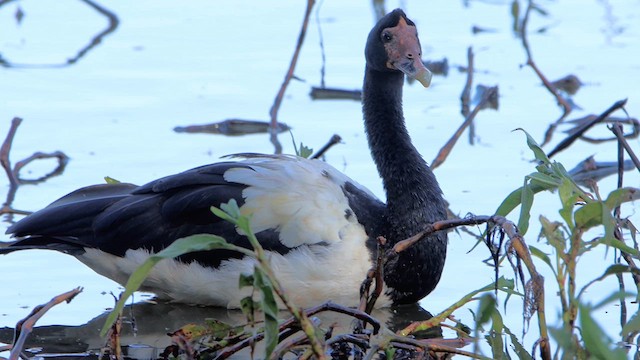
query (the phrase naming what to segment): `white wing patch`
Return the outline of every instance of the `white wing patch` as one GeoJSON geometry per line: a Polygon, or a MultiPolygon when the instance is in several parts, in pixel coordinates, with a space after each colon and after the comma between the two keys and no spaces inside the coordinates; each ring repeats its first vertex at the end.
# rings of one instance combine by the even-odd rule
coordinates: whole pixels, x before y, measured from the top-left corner
{"type": "Polygon", "coordinates": [[[268,229],[276,229],[279,233],[280,240],[285,246],[292,247],[323,242],[331,244],[340,241],[354,231],[363,231],[352,211],[348,217],[346,212],[349,208],[348,201],[343,192],[342,187],[347,181],[356,183],[323,161],[287,156],[271,156],[267,158],[252,159],[246,162],[252,168],[232,168],[224,174],[225,180],[249,185],[244,191],[245,203],[241,208],[242,215],[251,215],[252,230],[256,233],[268,229]]]}
{"type": "MultiPolygon", "coordinates": [[[[324,162],[289,156],[269,156],[253,157],[243,163],[251,168],[232,168],[224,174],[225,180],[248,185],[243,194],[245,202],[241,209],[242,214],[251,215],[252,230],[258,232],[268,229],[279,230],[280,241],[287,246],[296,248],[284,255],[274,252],[268,252],[270,263],[279,280],[297,306],[309,307],[328,300],[355,307],[359,302],[358,293],[359,286],[372,264],[366,242],[368,235],[351,210],[342,189],[346,182],[351,182],[374,197],[370,192],[324,162]]],[[[239,307],[241,299],[250,294],[251,289],[238,289],[238,277],[240,273],[251,274],[255,265],[253,258],[224,260],[217,269],[205,267],[195,262],[187,264],[171,260],[165,260],[158,263],[144,283],[142,288],[156,293],[159,297],[179,302],[213,305],[234,308],[239,307]]],[[[142,249],[128,250],[124,257],[113,256],[96,249],[86,249],[85,253],[77,257],[97,272],[122,284],[126,282],[131,273],[149,257],[149,252],[142,249]]],[[[376,306],[388,306],[392,301],[383,293],[376,306]]]]}
{"type": "MultiPolygon", "coordinates": [[[[309,307],[331,300],[344,306],[357,306],[359,302],[359,287],[372,264],[369,253],[364,246],[365,237],[326,246],[305,246],[295,249],[284,255],[267,251],[271,266],[290,299],[298,306],[309,307]]],[[[246,258],[224,260],[218,269],[207,268],[195,262],[189,263],[181,263],[172,259],[159,262],[142,285],[141,290],[155,293],[159,298],[182,303],[219,306],[230,308],[239,308],[241,300],[252,293],[251,288],[238,288],[238,278],[241,273],[252,274],[255,264],[254,258],[246,258]]],[[[100,274],[125,285],[132,272],[151,256],[148,251],[142,249],[128,250],[124,257],[115,256],[96,249],[87,248],[85,253],[76,257],[100,274]]],[[[390,298],[383,293],[376,303],[376,307],[385,307],[391,304],[390,298]]],[[[278,299],[278,306],[284,310],[284,306],[278,299]]]]}

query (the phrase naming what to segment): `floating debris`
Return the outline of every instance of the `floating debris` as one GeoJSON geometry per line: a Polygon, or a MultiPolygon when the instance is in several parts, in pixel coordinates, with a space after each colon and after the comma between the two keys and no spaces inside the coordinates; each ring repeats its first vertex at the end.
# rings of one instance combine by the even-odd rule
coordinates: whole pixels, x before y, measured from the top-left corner
{"type": "Polygon", "coordinates": [[[427,60],[423,61],[423,64],[431,71],[433,75],[440,75],[447,76],[449,71],[449,67],[448,60],[447,58],[443,58],[443,59],[438,61],[436,60],[427,60]]]}
{"type": "Polygon", "coordinates": [[[489,28],[483,27],[477,25],[473,25],[471,29],[471,31],[475,36],[475,34],[484,33],[493,33],[497,32],[497,30],[493,28],[489,28]]]}
{"type": "Polygon", "coordinates": [[[348,90],[335,88],[319,87],[312,87],[310,95],[313,100],[352,100],[361,101],[362,95],[362,90],[348,90]]]}
{"type": "Polygon", "coordinates": [[[491,109],[498,110],[499,104],[498,100],[499,96],[498,87],[496,86],[491,87],[480,84],[476,86],[476,90],[472,104],[475,105],[481,105],[480,109],[491,109]],[[486,93],[488,97],[484,104],[481,104],[483,98],[486,93]]]}
{"type": "MultiPolygon", "coordinates": [[[[590,183],[596,182],[606,177],[618,173],[618,162],[597,162],[594,158],[594,156],[590,156],[579,163],[572,169],[568,173],[574,180],[578,184],[590,187],[590,183]]],[[[624,171],[628,171],[635,168],[632,160],[624,160],[623,167],[624,171]]]]}
{"type": "Polygon", "coordinates": [[[576,75],[571,74],[557,80],[550,82],[555,88],[564,92],[569,95],[575,95],[578,91],[582,85],[584,85],[576,75]]]}
{"type": "MultiPolygon", "coordinates": [[[[219,134],[229,136],[239,136],[251,134],[268,133],[270,130],[271,123],[267,121],[232,119],[228,119],[221,122],[201,125],[179,126],[174,128],[174,131],[180,133],[198,133],[219,134]]],[[[284,123],[277,123],[277,133],[281,133],[292,129],[284,123]]]]}
{"type": "MultiPolygon", "coordinates": [[[[640,133],[640,122],[638,119],[629,117],[625,118],[621,117],[608,116],[601,121],[608,124],[617,124],[629,125],[631,128],[631,132],[625,135],[626,138],[637,138],[640,133]]],[[[572,128],[562,131],[570,136],[571,136],[581,131],[586,126],[597,118],[597,115],[591,114],[583,117],[566,121],[565,123],[573,126],[572,128]]],[[[615,138],[608,138],[596,139],[587,137],[582,134],[581,139],[592,143],[598,143],[615,140],[615,138]]]]}

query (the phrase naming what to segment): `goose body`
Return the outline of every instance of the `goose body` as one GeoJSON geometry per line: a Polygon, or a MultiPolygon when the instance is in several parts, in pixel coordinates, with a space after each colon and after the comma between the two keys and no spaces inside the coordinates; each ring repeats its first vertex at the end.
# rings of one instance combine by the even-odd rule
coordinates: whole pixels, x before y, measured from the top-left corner
{"type": "MultiPolygon", "coordinates": [[[[359,286],[376,257],[376,237],[385,236],[390,246],[422,230],[426,224],[446,218],[444,200],[434,175],[411,143],[405,127],[401,103],[404,74],[429,85],[430,75],[420,60],[420,45],[414,25],[401,10],[395,10],[380,20],[370,33],[366,49],[367,62],[363,92],[363,111],[369,144],[387,194],[386,204],[356,182],[322,161],[283,155],[245,154],[245,159],[207,165],[156,180],[145,185],[119,184],[96,185],[76,190],[9,227],[7,232],[18,239],[8,247],[0,247],[0,253],[29,249],[51,249],[71,254],[100,274],[124,284],[132,272],[150,256],[182,237],[203,233],[216,234],[239,246],[250,247],[248,240],[231,224],[215,217],[209,209],[235,198],[242,213],[251,216],[251,228],[269,255],[273,269],[295,303],[305,307],[329,300],[352,306],[357,305],[359,286]]],[[[225,249],[189,254],[174,260],[160,261],[142,287],[169,301],[236,308],[251,290],[238,288],[238,274],[253,272],[253,260],[225,249]]],[[[443,268],[446,254],[446,234],[438,233],[407,250],[385,265],[385,290],[377,306],[417,302],[435,288],[443,268]]]]}

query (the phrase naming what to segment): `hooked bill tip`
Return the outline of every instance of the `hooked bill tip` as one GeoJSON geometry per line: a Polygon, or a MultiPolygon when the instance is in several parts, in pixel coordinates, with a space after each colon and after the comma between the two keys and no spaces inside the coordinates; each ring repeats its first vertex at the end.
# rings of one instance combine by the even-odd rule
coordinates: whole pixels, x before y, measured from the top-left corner
{"type": "Polygon", "coordinates": [[[415,79],[421,83],[427,89],[430,85],[432,77],[432,73],[426,67],[419,70],[415,75],[415,79]]]}

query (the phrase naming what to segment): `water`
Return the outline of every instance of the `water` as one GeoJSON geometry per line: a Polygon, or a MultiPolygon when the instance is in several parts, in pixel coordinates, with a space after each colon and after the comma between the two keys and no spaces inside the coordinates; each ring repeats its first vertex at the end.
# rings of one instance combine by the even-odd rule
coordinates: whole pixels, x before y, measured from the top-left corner
{"type": "MultiPolygon", "coordinates": [[[[119,27],[73,66],[2,68],[0,77],[0,134],[5,134],[14,115],[24,118],[13,144],[11,155],[13,163],[37,151],[63,151],[72,158],[64,174],[39,185],[20,187],[13,207],[32,211],[79,187],[104,181],[103,176],[140,184],[162,176],[218,160],[221,155],[239,152],[273,152],[266,134],[237,138],[173,133],[174,126],[214,122],[229,118],[268,119],[268,112],[291,58],[304,10],[304,2],[219,2],[193,1],[188,3],[139,1],[125,4],[108,0],[101,4],[119,16],[119,27]]],[[[540,141],[547,126],[562,114],[529,66],[519,38],[513,35],[509,1],[463,2],[439,1],[401,3],[420,31],[425,59],[448,59],[451,69],[447,77],[437,76],[429,90],[414,85],[405,88],[405,114],[415,144],[429,163],[462,121],[459,98],[467,76],[456,68],[467,65],[466,48],[472,45],[475,55],[474,84],[500,85],[500,110],[484,110],[476,117],[476,145],[468,145],[465,134],[436,174],[454,213],[492,214],[504,197],[522,184],[523,177],[534,170],[522,133],[511,130],[522,127],[540,141]],[[473,25],[490,30],[476,35],[470,31],[473,25]]],[[[573,1],[540,2],[550,16],[531,15],[529,41],[535,62],[551,81],[572,73],[586,83],[573,100],[584,109],[572,112],[570,119],[601,113],[618,99],[629,98],[626,109],[635,118],[640,112],[638,48],[640,1],[573,1]]],[[[80,285],[85,289],[72,303],[56,306],[38,324],[83,325],[114,304],[110,292],[118,293],[122,288],[88,269],[69,256],[45,251],[32,251],[1,257],[0,327],[12,327],[36,305],[80,285]]],[[[295,75],[304,81],[291,81],[278,118],[292,127],[296,140],[318,149],[336,132],[345,143],[330,149],[326,160],[383,198],[382,188],[363,135],[360,104],[352,101],[313,101],[307,96],[311,86],[320,84],[321,57],[317,27],[312,19],[295,75]]],[[[78,1],[22,0],[0,6],[0,51],[4,60],[30,65],[61,64],[87,45],[92,36],[108,27],[108,20],[78,1]],[[25,15],[19,26],[13,17],[19,5],[25,15]]],[[[319,11],[326,54],[326,86],[357,89],[362,83],[364,38],[375,20],[367,2],[326,2],[319,11]]],[[[474,242],[470,237],[451,233],[447,264],[439,287],[420,304],[437,313],[467,293],[493,281],[493,271],[480,262],[489,255],[482,248],[467,254],[474,242]]],[[[593,153],[599,161],[614,161],[617,147],[612,143],[596,145],[579,142],[555,158],[569,168],[593,153]]],[[[553,217],[559,207],[556,194],[537,197],[527,242],[536,242],[538,213],[553,217]]],[[[612,259],[612,254],[589,254],[579,271],[581,284],[601,274],[612,259]]],[[[506,321],[517,334],[521,329],[521,304],[511,301],[506,321]]],[[[548,321],[554,324],[556,296],[551,277],[547,273],[548,321]]],[[[617,330],[617,309],[613,306],[598,314],[598,320],[617,330]]],[[[616,288],[612,279],[588,294],[594,303],[616,288]]],[[[34,165],[26,170],[34,177],[50,169],[51,163],[34,165]]],[[[639,219],[633,203],[622,209],[637,224],[639,219]]],[[[614,177],[599,183],[604,194],[615,187],[614,177]]],[[[638,186],[638,172],[627,172],[626,185],[638,186]]],[[[286,152],[294,152],[288,135],[279,136],[286,152]]],[[[601,127],[589,133],[607,137],[609,132],[601,127]]],[[[556,132],[547,152],[564,137],[556,132]]],[[[471,324],[467,310],[455,314],[471,324]]],[[[7,180],[1,177],[0,186],[8,190],[7,180]]],[[[525,342],[535,342],[535,336],[527,335],[525,342]]],[[[388,2],[388,10],[399,4],[388,2]]],[[[630,145],[637,150],[637,138],[630,145]]]]}

